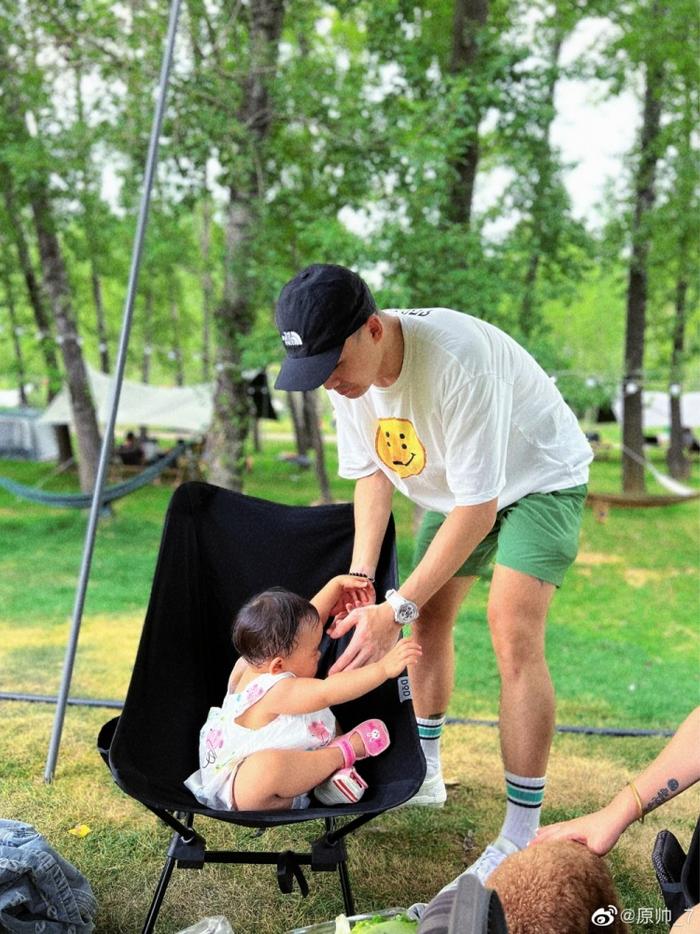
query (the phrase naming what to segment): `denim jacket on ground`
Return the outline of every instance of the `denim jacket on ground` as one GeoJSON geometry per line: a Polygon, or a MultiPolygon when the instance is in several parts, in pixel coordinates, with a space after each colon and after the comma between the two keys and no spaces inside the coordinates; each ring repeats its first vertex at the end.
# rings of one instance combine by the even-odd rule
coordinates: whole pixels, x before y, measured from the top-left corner
{"type": "Polygon", "coordinates": [[[51,848],[43,837],[30,825],[16,821],[0,819],[0,930],[18,934],[88,934],[94,930],[93,920],[97,905],[88,881],[78,870],[51,848]]]}

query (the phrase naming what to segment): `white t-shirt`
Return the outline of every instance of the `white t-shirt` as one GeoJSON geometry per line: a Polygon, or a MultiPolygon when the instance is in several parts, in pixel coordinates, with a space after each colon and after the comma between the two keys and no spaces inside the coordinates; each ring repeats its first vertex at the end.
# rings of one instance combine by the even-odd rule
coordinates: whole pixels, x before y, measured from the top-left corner
{"type": "Polygon", "coordinates": [[[329,392],[336,415],[340,476],[356,480],[381,469],[399,491],[423,507],[447,514],[456,506],[477,504],[497,498],[499,509],[530,493],[558,490],[586,483],[592,451],[574,416],[549,377],[526,350],[498,328],[466,314],[443,308],[388,310],[400,318],[404,341],[402,372],[392,386],[385,388],[373,386],[357,400],[329,392]]]}

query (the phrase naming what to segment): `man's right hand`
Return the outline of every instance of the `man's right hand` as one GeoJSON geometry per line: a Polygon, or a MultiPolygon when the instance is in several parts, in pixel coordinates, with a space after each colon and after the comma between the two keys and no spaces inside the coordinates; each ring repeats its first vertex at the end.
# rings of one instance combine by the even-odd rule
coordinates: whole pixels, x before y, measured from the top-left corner
{"type": "Polygon", "coordinates": [[[346,617],[335,619],[327,631],[334,638],[339,638],[355,627],[355,631],[346,649],[329,670],[329,676],[341,671],[360,667],[383,658],[396,643],[401,633],[400,627],[394,622],[393,608],[386,603],[376,605],[365,606],[353,609],[346,617]]]}

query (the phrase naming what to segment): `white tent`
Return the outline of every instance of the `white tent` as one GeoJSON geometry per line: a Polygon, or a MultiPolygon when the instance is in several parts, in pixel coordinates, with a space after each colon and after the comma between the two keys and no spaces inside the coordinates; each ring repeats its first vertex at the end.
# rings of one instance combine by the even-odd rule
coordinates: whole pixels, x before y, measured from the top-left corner
{"type": "Polygon", "coordinates": [[[21,405],[21,401],[19,389],[0,389],[0,407],[5,407],[14,408],[21,405]]]}
{"type": "MultiPolygon", "coordinates": [[[[652,391],[644,391],[642,399],[643,411],[643,423],[645,428],[670,428],[670,399],[667,393],[652,391]]],[[[681,422],[684,427],[693,428],[700,428],[700,392],[689,392],[681,395],[681,422]]],[[[618,396],[614,401],[612,406],[615,417],[620,424],[623,419],[623,406],[622,397],[618,396]]]]}
{"type": "Polygon", "coordinates": [[[58,448],[54,429],[51,424],[42,423],[39,410],[23,407],[0,412],[0,457],[38,461],[56,460],[58,456],[58,448]]]}
{"type": "MultiPolygon", "coordinates": [[[[116,424],[122,427],[144,426],[166,428],[178,431],[196,433],[204,432],[208,429],[212,416],[212,384],[201,384],[189,387],[162,387],[125,380],[123,382],[117,415],[116,424]]],[[[105,424],[108,420],[113,377],[88,367],[88,374],[92,397],[96,407],[98,423],[105,424]]],[[[72,414],[67,386],[51,402],[39,421],[54,424],[71,424],[72,414]]]]}

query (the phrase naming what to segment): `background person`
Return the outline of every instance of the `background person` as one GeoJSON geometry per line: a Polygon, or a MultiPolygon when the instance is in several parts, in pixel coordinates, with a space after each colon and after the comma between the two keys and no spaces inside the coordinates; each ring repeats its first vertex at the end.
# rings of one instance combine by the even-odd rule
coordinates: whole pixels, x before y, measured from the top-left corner
{"type": "MultiPolygon", "coordinates": [[[[631,824],[667,802],[700,780],[700,707],[696,707],[688,716],[665,747],[647,768],[616,794],[606,806],[596,812],[570,820],[556,823],[540,828],[531,845],[554,840],[568,839],[582,843],[599,856],[605,855],[615,846],[620,837],[631,824]]],[[[673,927],[673,931],[700,932],[700,908],[687,905],[687,913],[680,916],[673,927]]],[[[696,877],[694,901],[697,907],[699,882],[696,877]]]]}
{"type": "Polygon", "coordinates": [[[144,452],[140,442],[136,437],[133,431],[128,431],[123,442],[116,451],[124,465],[139,465],[143,463],[144,459],[144,452]]]}
{"type": "Polygon", "coordinates": [[[689,715],[654,761],[636,778],[616,794],[609,804],[597,811],[581,817],[545,826],[538,831],[533,844],[555,839],[572,839],[584,844],[595,853],[602,856],[613,848],[624,831],[633,823],[682,792],[700,779],[700,707],[696,707],[689,715]]]}

